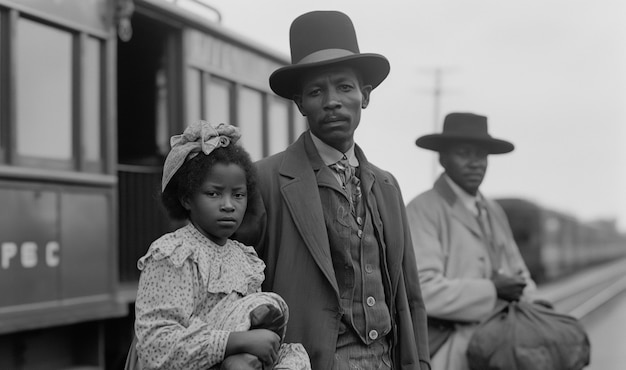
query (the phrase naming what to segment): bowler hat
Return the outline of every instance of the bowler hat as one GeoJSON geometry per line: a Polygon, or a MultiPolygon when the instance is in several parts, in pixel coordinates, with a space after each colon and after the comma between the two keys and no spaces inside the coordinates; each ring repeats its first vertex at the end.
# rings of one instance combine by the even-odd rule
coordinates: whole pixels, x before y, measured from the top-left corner
{"type": "Polygon", "coordinates": [[[278,95],[291,100],[296,93],[299,83],[299,79],[303,72],[315,68],[333,65],[344,65],[355,69],[360,75],[364,83],[375,88],[387,77],[390,69],[388,60],[380,54],[368,53],[360,53],[353,23],[346,14],[336,11],[313,11],[299,16],[292,22],[290,30],[291,65],[282,67],[273,72],[269,79],[270,87],[278,95]]]}
{"type": "Polygon", "coordinates": [[[470,142],[479,145],[487,150],[489,154],[501,154],[510,152],[514,149],[514,145],[507,141],[491,137],[488,132],[487,127],[487,117],[470,113],[451,113],[445,116],[442,133],[425,135],[415,140],[418,147],[436,151],[440,151],[452,142],[470,142]]]}

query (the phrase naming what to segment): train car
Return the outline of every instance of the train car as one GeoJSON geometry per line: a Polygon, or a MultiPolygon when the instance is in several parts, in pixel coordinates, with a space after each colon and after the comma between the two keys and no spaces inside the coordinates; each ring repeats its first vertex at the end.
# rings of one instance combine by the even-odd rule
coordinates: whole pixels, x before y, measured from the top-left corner
{"type": "Polygon", "coordinates": [[[271,71],[290,62],[286,57],[221,26],[219,10],[188,0],[0,0],[0,214],[0,369],[120,369],[131,341],[135,296],[139,274],[135,264],[154,239],[174,228],[159,207],[158,196],[162,162],[169,148],[169,137],[182,131],[187,124],[199,119],[232,123],[241,127],[243,145],[255,160],[283,149],[305,129],[305,122],[290,102],[272,94],[267,82],[271,71]],[[197,10],[191,10],[182,4],[195,3],[197,10]]]}
{"type": "Polygon", "coordinates": [[[538,282],[543,281],[546,273],[542,263],[541,248],[543,236],[543,228],[540,226],[542,221],[538,216],[540,212],[539,207],[535,204],[524,200],[516,199],[495,199],[504,210],[507,216],[515,240],[519,248],[523,258],[528,267],[533,278],[538,282]]]}
{"type": "Polygon", "coordinates": [[[626,237],[618,232],[614,223],[604,221],[590,222],[583,222],[571,215],[544,207],[532,201],[516,198],[503,198],[495,200],[504,208],[516,242],[534,280],[541,284],[561,278],[582,269],[618,258],[626,257],[626,237]]]}

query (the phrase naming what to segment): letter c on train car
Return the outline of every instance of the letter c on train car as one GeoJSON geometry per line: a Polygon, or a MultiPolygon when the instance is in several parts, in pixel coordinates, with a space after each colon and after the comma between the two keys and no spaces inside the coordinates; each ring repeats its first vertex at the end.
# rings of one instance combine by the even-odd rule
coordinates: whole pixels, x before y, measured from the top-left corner
{"type": "Polygon", "coordinates": [[[60,249],[59,243],[55,241],[51,241],[46,244],[46,249],[45,254],[46,264],[50,267],[55,267],[59,265],[60,259],[58,253],[60,249]]]}

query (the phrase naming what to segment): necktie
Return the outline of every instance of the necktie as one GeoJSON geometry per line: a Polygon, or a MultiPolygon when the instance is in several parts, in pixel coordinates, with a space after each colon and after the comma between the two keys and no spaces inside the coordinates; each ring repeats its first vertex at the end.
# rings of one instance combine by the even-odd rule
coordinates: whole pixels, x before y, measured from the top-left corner
{"type": "Polygon", "coordinates": [[[353,209],[356,213],[358,207],[361,195],[360,180],[355,174],[355,168],[350,165],[347,158],[345,156],[334,164],[329,165],[330,168],[337,172],[341,180],[342,185],[348,194],[353,209]]]}
{"type": "Polygon", "coordinates": [[[351,179],[353,175],[353,170],[349,163],[347,158],[345,156],[335,163],[328,166],[332,169],[339,175],[343,188],[347,188],[348,184],[351,179]]]}
{"type": "Polygon", "coordinates": [[[493,241],[493,237],[488,211],[486,205],[483,200],[478,200],[476,203],[478,214],[477,219],[482,233],[485,240],[488,253],[492,264],[492,268],[496,271],[499,267],[498,251],[493,241]]]}
{"type": "Polygon", "coordinates": [[[476,201],[476,206],[478,213],[477,219],[481,229],[483,235],[488,241],[491,236],[491,231],[489,226],[488,217],[486,206],[482,200],[476,201]]]}

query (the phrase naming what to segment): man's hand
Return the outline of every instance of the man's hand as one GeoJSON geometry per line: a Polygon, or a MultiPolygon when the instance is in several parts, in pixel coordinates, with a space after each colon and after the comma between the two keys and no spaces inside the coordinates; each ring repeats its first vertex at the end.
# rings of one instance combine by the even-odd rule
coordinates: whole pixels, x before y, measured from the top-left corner
{"type": "Polygon", "coordinates": [[[549,309],[554,309],[554,307],[552,303],[546,300],[542,299],[537,299],[532,302],[533,303],[542,306],[549,309]]]}
{"type": "Polygon", "coordinates": [[[526,285],[524,278],[520,276],[513,276],[502,274],[499,272],[494,272],[494,273],[491,279],[495,286],[498,298],[502,299],[506,301],[518,301],[523,294],[523,290],[526,285]]]}

